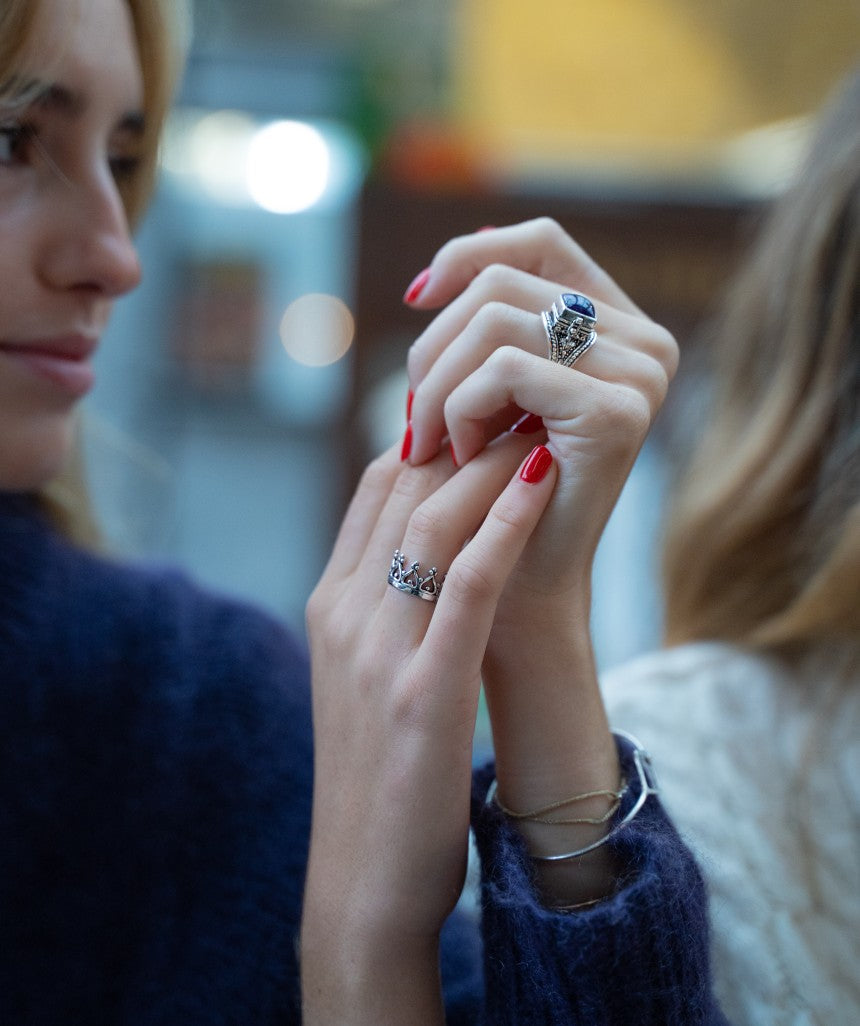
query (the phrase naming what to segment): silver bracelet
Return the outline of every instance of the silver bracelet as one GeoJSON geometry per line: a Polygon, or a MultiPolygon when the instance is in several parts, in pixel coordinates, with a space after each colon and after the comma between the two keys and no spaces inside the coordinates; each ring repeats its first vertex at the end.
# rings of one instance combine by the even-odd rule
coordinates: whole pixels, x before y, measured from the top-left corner
{"type": "MultiPolygon", "coordinates": [[[[625,731],[617,730],[612,733],[623,738],[633,746],[632,756],[639,783],[639,793],[633,805],[620,821],[615,824],[605,836],[589,845],[575,851],[553,855],[543,855],[529,854],[532,860],[544,862],[559,862],[578,858],[606,844],[634,819],[644,806],[648,798],[660,794],[654,773],[650,754],[634,736],[625,731]]],[[[487,805],[496,798],[496,781],[494,780],[487,795],[486,801],[487,805]]]]}

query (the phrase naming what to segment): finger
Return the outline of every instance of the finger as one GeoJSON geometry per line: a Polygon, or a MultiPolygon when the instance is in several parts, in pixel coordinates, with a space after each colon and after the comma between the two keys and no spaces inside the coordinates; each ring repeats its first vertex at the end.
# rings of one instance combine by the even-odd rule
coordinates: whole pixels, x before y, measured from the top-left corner
{"type": "Polygon", "coordinates": [[[381,600],[386,589],[387,575],[395,549],[400,547],[410,519],[426,500],[439,490],[458,471],[447,452],[418,467],[401,462],[384,503],[378,508],[376,517],[364,540],[352,575],[359,580],[364,600],[369,606],[381,600]]]}
{"type": "Polygon", "coordinates": [[[609,443],[613,434],[628,448],[632,432],[643,438],[659,405],[658,396],[666,392],[666,376],[661,364],[642,354],[623,353],[627,366],[619,381],[604,380],[573,368],[564,367],[513,347],[501,347],[450,395],[445,405],[445,416],[452,443],[462,464],[471,459],[483,446],[483,421],[497,410],[513,403],[541,417],[553,443],[566,451],[568,438],[581,449],[600,437],[604,446],[609,443]],[[636,373],[628,365],[635,357],[636,373]]]}
{"type": "MultiPolygon", "coordinates": [[[[392,586],[383,597],[380,610],[386,620],[398,623],[398,640],[409,649],[421,641],[433,611],[432,603],[421,599],[415,592],[437,594],[445,573],[468,539],[475,534],[527,451],[533,447],[533,441],[521,436],[510,436],[499,440],[461,471],[430,495],[414,510],[398,534],[398,520],[392,510],[387,509],[380,519],[379,530],[390,558],[392,543],[397,545],[402,561],[397,577],[408,576],[404,584],[411,587],[411,594],[392,586]]],[[[368,575],[378,555],[369,555],[368,575]]]]}
{"type": "Polygon", "coordinates": [[[358,486],[351,500],[337,536],[330,558],[321,579],[321,584],[333,573],[339,576],[353,571],[365,547],[385,503],[388,499],[395,482],[402,469],[402,464],[399,458],[400,443],[372,461],[365,469],[358,486]]]}
{"type": "Polygon", "coordinates": [[[477,532],[454,560],[416,660],[419,679],[433,673],[448,652],[457,652],[461,672],[456,680],[451,674],[437,681],[433,697],[443,714],[455,703],[476,702],[480,669],[497,605],[505,585],[550,499],[557,480],[557,471],[549,450],[541,446],[527,457],[492,506],[477,532]],[[453,690],[463,678],[476,680],[475,695],[463,695],[453,690]],[[533,472],[529,481],[524,479],[523,472],[530,464],[533,472]]]}
{"type": "Polygon", "coordinates": [[[551,218],[540,218],[511,227],[496,229],[454,239],[439,250],[429,268],[429,276],[423,289],[413,302],[416,307],[431,309],[448,302],[462,291],[479,272],[492,264],[505,264],[553,281],[563,281],[593,299],[603,301],[628,312],[641,314],[640,310],[606,272],[551,218]]]}
{"type": "MultiPolygon", "coordinates": [[[[448,416],[450,395],[498,350],[510,345],[512,338],[524,353],[544,357],[547,353],[546,333],[541,318],[518,309],[495,303],[484,306],[455,340],[440,356],[421,385],[412,409],[412,446],[410,459],[415,465],[437,453],[443,436],[450,433],[457,462],[461,465],[482,446],[471,439],[467,451],[461,450],[462,436],[452,430],[448,416]]],[[[655,413],[662,402],[677,361],[676,347],[670,335],[652,322],[615,313],[609,317],[610,327],[601,330],[596,343],[576,362],[576,372],[588,374],[605,381],[629,384],[642,390],[655,413]],[[612,331],[612,324],[618,325],[621,331],[612,331]]],[[[490,411],[482,426],[482,441],[488,440],[499,427],[499,413],[503,410],[512,416],[500,429],[511,427],[518,406],[509,404],[490,411]]],[[[560,416],[543,408],[525,408],[538,415],[560,416]]],[[[475,410],[471,420],[477,428],[480,420],[475,410]]]]}

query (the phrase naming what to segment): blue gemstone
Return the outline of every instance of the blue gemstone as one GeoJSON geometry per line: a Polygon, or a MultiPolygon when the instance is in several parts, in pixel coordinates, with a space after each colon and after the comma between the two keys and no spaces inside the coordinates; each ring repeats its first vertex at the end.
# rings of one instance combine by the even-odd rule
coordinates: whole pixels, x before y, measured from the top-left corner
{"type": "Polygon", "coordinates": [[[579,315],[591,318],[595,318],[595,309],[590,300],[580,294],[572,293],[567,293],[562,295],[562,300],[566,308],[579,315]]]}

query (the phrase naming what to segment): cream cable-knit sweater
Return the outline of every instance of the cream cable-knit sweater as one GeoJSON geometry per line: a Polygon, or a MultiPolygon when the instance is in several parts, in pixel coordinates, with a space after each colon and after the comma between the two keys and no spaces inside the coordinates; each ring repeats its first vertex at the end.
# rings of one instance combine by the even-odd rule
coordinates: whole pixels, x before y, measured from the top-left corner
{"type": "Polygon", "coordinates": [[[824,652],[790,668],[760,655],[719,644],[694,644],[649,655],[605,675],[603,686],[613,726],[630,730],[651,750],[667,810],[699,859],[710,888],[716,993],[728,1018],[738,1026],[849,1026],[860,1023],[860,678],[846,681],[834,652],[824,652]]]}

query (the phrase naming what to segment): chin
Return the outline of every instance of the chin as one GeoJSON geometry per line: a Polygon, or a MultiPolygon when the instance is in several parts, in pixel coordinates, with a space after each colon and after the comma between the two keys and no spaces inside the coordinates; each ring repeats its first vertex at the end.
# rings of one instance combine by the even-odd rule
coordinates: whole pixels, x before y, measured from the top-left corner
{"type": "Polygon", "coordinates": [[[0,423],[0,490],[15,493],[27,493],[39,491],[60,475],[69,464],[75,444],[75,419],[67,417],[59,418],[31,426],[8,427],[0,423]]]}

